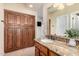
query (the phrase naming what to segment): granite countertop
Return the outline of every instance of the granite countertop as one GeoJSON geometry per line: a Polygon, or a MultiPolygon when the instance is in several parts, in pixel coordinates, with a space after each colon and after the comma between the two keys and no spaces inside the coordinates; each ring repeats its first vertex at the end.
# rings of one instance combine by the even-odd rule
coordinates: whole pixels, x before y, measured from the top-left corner
{"type": "Polygon", "coordinates": [[[75,47],[71,47],[69,46],[64,42],[59,41],[55,40],[51,43],[47,43],[43,42],[39,39],[40,40],[36,39],[34,40],[36,41],[48,48],[48,49],[53,51],[62,56],[79,56],[79,49],[75,47]]]}

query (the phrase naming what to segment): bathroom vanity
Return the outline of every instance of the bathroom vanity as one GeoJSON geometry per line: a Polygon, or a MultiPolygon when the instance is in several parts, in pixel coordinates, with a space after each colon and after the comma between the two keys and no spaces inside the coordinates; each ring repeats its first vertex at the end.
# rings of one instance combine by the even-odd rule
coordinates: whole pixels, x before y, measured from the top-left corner
{"type": "Polygon", "coordinates": [[[79,54],[79,49],[75,47],[71,47],[69,46],[64,42],[59,41],[55,40],[51,43],[48,43],[47,41],[47,43],[40,40],[35,40],[35,56],[78,56],[79,54]]]}
{"type": "Polygon", "coordinates": [[[51,55],[55,56],[59,56],[59,54],[55,53],[55,52],[50,50],[45,46],[36,41],[35,42],[35,56],[53,56],[51,55]]]}

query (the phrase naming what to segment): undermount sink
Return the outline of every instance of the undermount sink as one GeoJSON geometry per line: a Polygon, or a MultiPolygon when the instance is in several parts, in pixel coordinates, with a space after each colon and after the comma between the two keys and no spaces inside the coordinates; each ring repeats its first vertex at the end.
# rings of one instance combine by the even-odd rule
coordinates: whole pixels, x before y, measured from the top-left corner
{"type": "Polygon", "coordinates": [[[42,42],[47,43],[53,43],[53,40],[47,39],[41,39],[42,42]]]}

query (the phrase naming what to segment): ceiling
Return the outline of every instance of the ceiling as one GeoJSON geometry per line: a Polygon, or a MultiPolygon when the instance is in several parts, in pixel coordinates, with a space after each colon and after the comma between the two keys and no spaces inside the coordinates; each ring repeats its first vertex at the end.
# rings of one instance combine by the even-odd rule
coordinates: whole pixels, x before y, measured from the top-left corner
{"type": "Polygon", "coordinates": [[[38,19],[42,19],[43,15],[43,9],[44,3],[26,3],[23,5],[27,8],[26,9],[34,11],[38,12],[37,13],[37,17],[38,19]],[[32,7],[29,7],[29,5],[32,5],[32,7]]]}
{"type": "Polygon", "coordinates": [[[44,3],[26,3],[24,4],[27,9],[35,11],[42,10],[43,8],[44,3]],[[29,7],[29,5],[32,5],[34,7],[29,7]]]}

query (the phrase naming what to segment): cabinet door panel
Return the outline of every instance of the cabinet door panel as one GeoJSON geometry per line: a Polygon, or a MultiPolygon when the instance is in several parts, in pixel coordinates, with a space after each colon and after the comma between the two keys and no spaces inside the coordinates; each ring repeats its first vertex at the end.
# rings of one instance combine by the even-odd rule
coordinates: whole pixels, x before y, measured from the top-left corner
{"type": "Polygon", "coordinates": [[[23,29],[17,28],[19,29],[15,29],[15,45],[16,49],[22,48],[22,31],[21,30],[23,29]]]}
{"type": "Polygon", "coordinates": [[[8,28],[5,34],[6,35],[5,40],[6,38],[5,43],[5,52],[8,51],[14,50],[13,49],[13,42],[14,44],[13,35],[13,29],[9,28],[8,28]]]}
{"type": "Polygon", "coordinates": [[[6,23],[10,25],[13,25],[15,21],[15,15],[11,14],[8,13],[7,15],[7,19],[6,23]]]}
{"type": "Polygon", "coordinates": [[[21,23],[21,16],[20,15],[16,15],[15,25],[16,23],[16,25],[20,25],[21,23]]]}
{"type": "Polygon", "coordinates": [[[28,34],[28,28],[24,28],[23,31],[23,47],[28,47],[28,39],[29,41],[28,34]]]}
{"type": "Polygon", "coordinates": [[[29,27],[31,28],[28,28],[28,40],[29,38],[28,42],[29,46],[33,46],[34,44],[34,39],[33,28],[29,27]]]}

